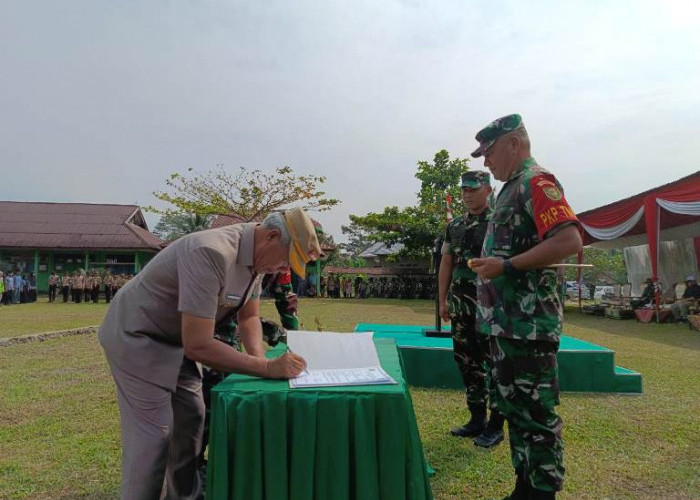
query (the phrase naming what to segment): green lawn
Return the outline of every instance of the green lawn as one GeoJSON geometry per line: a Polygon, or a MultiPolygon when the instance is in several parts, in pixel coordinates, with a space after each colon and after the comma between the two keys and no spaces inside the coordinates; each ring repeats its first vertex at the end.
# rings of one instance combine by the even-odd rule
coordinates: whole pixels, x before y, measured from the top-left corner
{"type": "MultiPolygon", "coordinates": [[[[637,396],[563,394],[560,411],[565,423],[565,454],[567,473],[562,499],[700,499],[700,365],[700,333],[688,331],[687,325],[656,325],[583,316],[571,309],[566,316],[566,333],[615,349],[618,364],[643,373],[645,394],[637,396]]],[[[118,413],[113,384],[94,335],[80,335],[36,343],[18,344],[0,349],[0,499],[116,500],[119,477],[119,438],[118,413]]],[[[438,471],[431,482],[436,499],[500,499],[509,491],[513,479],[507,444],[490,452],[475,448],[470,441],[452,438],[447,431],[467,418],[461,391],[411,389],[423,443],[430,464],[438,471]]],[[[300,318],[306,329],[350,331],[358,321],[429,325],[433,320],[432,303],[426,301],[305,299],[300,302],[300,318]]],[[[106,306],[40,303],[0,308],[1,337],[98,324],[106,306]]],[[[272,302],[264,301],[263,313],[274,318],[272,302]]]]}
{"type": "Polygon", "coordinates": [[[7,338],[36,333],[63,330],[87,326],[99,325],[107,309],[107,305],[103,300],[100,304],[85,303],[75,304],[71,302],[66,303],[58,302],[49,303],[46,298],[40,296],[39,301],[33,303],[4,306],[0,305],[0,338],[7,338]]]}

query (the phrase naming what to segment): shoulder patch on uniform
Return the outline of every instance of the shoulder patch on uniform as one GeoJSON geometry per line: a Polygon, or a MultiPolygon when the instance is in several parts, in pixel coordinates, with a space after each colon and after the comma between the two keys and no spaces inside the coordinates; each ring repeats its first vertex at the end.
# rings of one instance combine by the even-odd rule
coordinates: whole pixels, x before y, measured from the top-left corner
{"type": "Polygon", "coordinates": [[[562,194],[556,184],[548,180],[544,179],[537,182],[537,186],[541,188],[545,195],[550,199],[554,201],[558,201],[562,199],[562,194]]]}

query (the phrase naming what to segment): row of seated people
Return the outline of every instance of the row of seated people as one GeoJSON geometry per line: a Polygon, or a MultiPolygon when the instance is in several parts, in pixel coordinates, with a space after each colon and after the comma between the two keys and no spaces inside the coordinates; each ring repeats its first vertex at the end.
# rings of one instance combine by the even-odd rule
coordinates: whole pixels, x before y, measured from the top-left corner
{"type": "MultiPolygon", "coordinates": [[[[662,309],[669,309],[676,321],[687,321],[689,315],[697,312],[700,305],[700,288],[694,275],[688,275],[684,282],[677,283],[662,292],[660,296],[660,304],[662,309]]],[[[605,296],[600,305],[607,307],[615,307],[635,309],[654,308],[655,288],[652,278],[648,278],[645,282],[645,287],[641,297],[631,297],[631,284],[621,285],[616,285],[613,295],[605,296]]]]}

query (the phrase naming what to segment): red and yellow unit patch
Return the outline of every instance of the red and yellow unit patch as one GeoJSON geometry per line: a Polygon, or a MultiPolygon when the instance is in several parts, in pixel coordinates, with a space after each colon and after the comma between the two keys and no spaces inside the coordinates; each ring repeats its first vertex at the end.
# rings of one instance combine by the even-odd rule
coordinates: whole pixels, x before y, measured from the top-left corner
{"type": "Polygon", "coordinates": [[[553,176],[545,175],[539,175],[532,178],[530,182],[533,205],[534,217],[540,239],[544,239],[545,235],[555,227],[565,222],[576,222],[578,225],[578,220],[574,212],[568,204],[560,188],[554,180],[553,176]]]}
{"type": "Polygon", "coordinates": [[[287,268],[285,272],[279,272],[276,278],[276,283],[280,285],[284,285],[291,284],[292,281],[290,268],[287,268]]]}

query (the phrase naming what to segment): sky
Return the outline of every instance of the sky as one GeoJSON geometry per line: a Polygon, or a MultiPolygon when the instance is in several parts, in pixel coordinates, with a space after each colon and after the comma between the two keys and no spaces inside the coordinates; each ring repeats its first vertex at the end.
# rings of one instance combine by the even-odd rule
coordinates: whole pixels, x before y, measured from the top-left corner
{"type": "MultiPolygon", "coordinates": [[[[531,136],[533,156],[557,176],[573,209],[579,213],[700,171],[700,2],[687,0],[485,1],[455,0],[334,0],[196,1],[0,0],[0,200],[160,205],[153,195],[173,172],[243,167],[268,171],[287,164],[298,174],[327,175],[324,191],[343,202],[330,212],[311,213],[337,241],[345,241],[339,226],[349,223],[348,216],[382,211],[385,206],[415,205],[420,183],[414,177],[417,161],[431,161],[436,152],[446,148],[452,157],[466,158],[477,145],[473,135],[493,118],[520,112],[531,136]]],[[[482,159],[474,159],[469,168],[483,169],[482,159]]],[[[158,216],[146,215],[152,230],[158,216]]]]}

